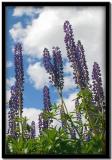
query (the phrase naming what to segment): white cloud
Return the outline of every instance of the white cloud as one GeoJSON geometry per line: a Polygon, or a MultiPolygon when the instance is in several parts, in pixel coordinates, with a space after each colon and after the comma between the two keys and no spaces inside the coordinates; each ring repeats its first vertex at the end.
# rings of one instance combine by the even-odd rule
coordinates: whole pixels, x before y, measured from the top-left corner
{"type": "Polygon", "coordinates": [[[8,88],[9,88],[14,85],[15,81],[15,78],[13,77],[8,78],[10,79],[6,79],[6,84],[8,88]]]}
{"type": "Polygon", "coordinates": [[[31,125],[31,122],[34,121],[35,121],[36,133],[37,137],[39,134],[39,130],[38,123],[39,115],[42,111],[42,110],[34,108],[23,108],[23,116],[25,117],[26,116],[28,120],[28,124],[31,125]]]}
{"type": "Polygon", "coordinates": [[[70,89],[74,89],[76,87],[75,83],[73,79],[73,76],[65,76],[64,79],[64,91],[68,91],[70,89]]]}
{"type": "Polygon", "coordinates": [[[49,83],[48,74],[47,74],[45,69],[44,68],[41,64],[42,63],[38,62],[34,64],[30,64],[27,70],[27,74],[29,75],[31,82],[35,85],[33,86],[37,89],[41,89],[45,86],[43,85],[49,85],[49,83]]]}
{"type": "Polygon", "coordinates": [[[6,63],[6,67],[9,68],[13,66],[13,63],[11,61],[7,61],[6,63]]]}
{"type": "Polygon", "coordinates": [[[18,42],[18,41],[22,42],[23,40],[27,35],[26,29],[24,28],[23,27],[21,23],[22,22],[16,22],[18,23],[14,24],[12,29],[9,30],[11,31],[9,31],[11,35],[14,40],[14,41],[18,42]]]}
{"type": "Polygon", "coordinates": [[[73,78],[73,69],[74,68],[70,67],[70,63],[67,62],[64,66],[64,74],[65,72],[64,81],[64,91],[69,91],[67,90],[74,89],[76,87],[75,82],[73,78]]]}
{"type": "Polygon", "coordinates": [[[40,11],[40,8],[31,7],[27,7],[23,6],[25,7],[15,7],[14,9],[13,16],[19,16],[20,17],[24,15],[28,16],[32,16],[37,14],[40,13],[41,9],[40,11]]]}

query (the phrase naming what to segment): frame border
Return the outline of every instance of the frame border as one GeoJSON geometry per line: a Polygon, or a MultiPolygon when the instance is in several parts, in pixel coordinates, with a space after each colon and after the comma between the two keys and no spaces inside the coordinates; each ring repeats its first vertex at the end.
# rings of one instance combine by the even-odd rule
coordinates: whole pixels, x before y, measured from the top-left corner
{"type": "Polygon", "coordinates": [[[106,153],[104,154],[99,155],[97,154],[91,155],[87,154],[79,155],[27,155],[9,155],[5,153],[5,136],[6,120],[5,115],[6,117],[6,109],[3,107],[2,110],[2,158],[103,158],[110,158],[111,147],[110,146],[111,141],[110,132],[110,120],[109,118],[111,117],[110,102],[111,96],[109,91],[110,87],[110,64],[110,6],[111,8],[110,2],[2,2],[2,53],[4,53],[2,56],[2,106],[4,106],[5,106],[5,102],[6,96],[5,97],[6,88],[5,83],[6,79],[5,77],[6,71],[5,66],[6,50],[6,46],[5,42],[6,38],[6,33],[5,29],[6,25],[6,15],[5,11],[6,7],[13,6],[55,6],[91,6],[89,7],[96,6],[104,6],[106,10],[105,12],[106,14],[105,35],[105,42],[106,48],[105,46],[106,63],[105,68],[106,66],[106,107],[107,105],[106,114],[106,153]]]}

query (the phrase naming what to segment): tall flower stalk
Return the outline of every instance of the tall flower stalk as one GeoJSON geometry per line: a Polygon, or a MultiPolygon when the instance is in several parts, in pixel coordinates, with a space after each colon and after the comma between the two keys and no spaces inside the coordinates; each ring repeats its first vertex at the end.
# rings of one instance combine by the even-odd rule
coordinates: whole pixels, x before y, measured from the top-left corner
{"type": "Polygon", "coordinates": [[[105,110],[104,105],[104,93],[102,85],[101,73],[100,68],[97,62],[94,62],[93,67],[92,76],[93,82],[92,80],[93,84],[93,97],[95,105],[98,106],[98,107],[101,112],[104,108],[105,110]]]}
{"type": "Polygon", "coordinates": [[[15,86],[12,86],[11,89],[11,97],[9,101],[9,106],[8,119],[8,123],[9,121],[8,125],[9,123],[8,134],[11,135],[13,137],[17,136],[16,135],[15,128],[16,130],[15,116],[18,115],[17,110],[18,112],[17,98],[16,100],[17,96],[16,98],[15,86]]]}
{"type": "MultiPolygon", "coordinates": [[[[21,43],[17,43],[15,46],[14,52],[14,56],[15,70],[15,78],[16,80],[15,84],[11,89],[11,97],[9,102],[9,106],[10,110],[9,113],[9,117],[11,117],[12,116],[14,120],[13,121],[13,126],[18,127],[18,122],[15,122],[17,118],[18,118],[22,119],[23,105],[23,95],[24,85],[23,87],[24,79],[23,62],[22,48],[22,44],[21,43]],[[13,113],[13,117],[12,115],[13,113]]],[[[22,120],[20,120],[19,124],[20,134],[22,135],[23,133],[22,120]]],[[[10,129],[10,124],[9,127],[10,129]]]]}
{"type": "Polygon", "coordinates": [[[81,87],[79,88],[84,88],[88,86],[89,77],[88,74],[87,65],[85,59],[84,49],[80,41],[79,40],[77,44],[75,44],[73,32],[71,24],[70,25],[69,21],[65,21],[64,25],[65,39],[64,39],[66,46],[67,54],[68,58],[72,65],[71,65],[73,68],[73,73],[75,81],[75,83],[79,85],[81,87]]]}
{"type": "MultiPolygon", "coordinates": [[[[43,97],[44,101],[43,99],[44,103],[44,111],[45,113],[49,113],[51,110],[51,104],[49,92],[49,88],[46,86],[44,86],[43,93],[43,97]]],[[[43,120],[43,128],[46,129],[48,128],[49,124],[50,117],[46,117],[48,118],[44,117],[43,120]]]]}
{"type": "Polygon", "coordinates": [[[31,123],[31,138],[35,138],[36,134],[35,127],[35,122],[33,120],[31,123]]]}
{"type": "MultiPolygon", "coordinates": [[[[59,97],[60,95],[61,103],[62,104],[61,107],[62,107],[61,110],[63,110],[64,113],[66,109],[66,112],[68,112],[65,104],[63,99],[62,92],[64,86],[63,71],[63,64],[61,52],[59,47],[53,47],[52,50],[52,54],[53,52],[52,59],[49,53],[48,49],[45,48],[43,52],[43,60],[44,66],[46,70],[49,73],[50,77],[49,75],[50,82],[56,87],[59,97]]],[[[59,112],[61,113],[61,111],[59,112]]]]}
{"type": "MultiPolygon", "coordinates": [[[[19,114],[19,118],[22,118],[23,106],[23,94],[24,86],[23,88],[24,78],[23,63],[22,47],[22,44],[21,43],[17,43],[15,47],[15,77],[16,81],[17,93],[16,93],[18,97],[19,100],[18,104],[19,102],[19,106],[18,110],[19,114]]],[[[20,122],[20,130],[21,136],[23,132],[22,123],[22,122],[20,122]]]]}

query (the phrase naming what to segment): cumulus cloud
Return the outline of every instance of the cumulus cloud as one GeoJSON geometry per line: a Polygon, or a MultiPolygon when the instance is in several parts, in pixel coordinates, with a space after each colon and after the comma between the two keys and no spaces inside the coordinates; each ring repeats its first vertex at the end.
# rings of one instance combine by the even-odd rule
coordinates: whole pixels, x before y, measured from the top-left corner
{"type": "Polygon", "coordinates": [[[21,6],[23,7],[15,7],[14,9],[13,16],[19,16],[20,17],[24,15],[28,16],[32,16],[37,14],[40,13],[41,9],[40,11],[40,8],[32,7],[27,7],[23,6],[25,7],[21,6]]]}
{"type": "Polygon", "coordinates": [[[34,86],[36,89],[41,89],[45,86],[43,85],[49,85],[49,83],[48,74],[47,74],[45,69],[44,68],[41,64],[42,63],[38,62],[34,64],[30,64],[27,70],[27,73],[29,76],[31,84],[32,82],[34,86]]]}
{"type": "Polygon", "coordinates": [[[64,91],[67,91],[71,89],[75,88],[75,83],[72,76],[65,76],[64,79],[64,91]]]}
{"type": "Polygon", "coordinates": [[[9,68],[13,66],[13,63],[11,61],[7,61],[6,64],[6,68],[9,68]]]}
{"type": "Polygon", "coordinates": [[[16,42],[20,41],[21,43],[23,40],[27,35],[26,29],[24,28],[23,27],[21,22],[16,22],[18,23],[14,24],[12,29],[9,30],[11,31],[9,31],[14,41],[16,42]]]}
{"type": "MultiPolygon", "coordinates": [[[[16,41],[19,39],[23,42],[24,52],[26,54],[32,57],[42,58],[42,55],[44,47],[46,47],[51,51],[52,46],[58,46],[61,48],[62,54],[63,57],[66,58],[66,51],[64,41],[64,39],[63,24],[65,20],[69,20],[72,25],[74,32],[74,38],[77,43],[77,40],[81,40],[83,45],[84,45],[86,57],[90,75],[91,76],[93,61],[97,61],[101,67],[103,78],[104,76],[104,72],[105,72],[104,68],[105,62],[104,64],[105,56],[104,58],[105,52],[105,35],[104,37],[105,29],[105,11],[103,7],[43,7],[40,14],[38,18],[33,19],[31,24],[25,27],[24,28],[20,22],[14,25],[10,31],[10,33],[14,41],[16,41]]],[[[104,77],[103,80],[104,82],[104,77]]]]}

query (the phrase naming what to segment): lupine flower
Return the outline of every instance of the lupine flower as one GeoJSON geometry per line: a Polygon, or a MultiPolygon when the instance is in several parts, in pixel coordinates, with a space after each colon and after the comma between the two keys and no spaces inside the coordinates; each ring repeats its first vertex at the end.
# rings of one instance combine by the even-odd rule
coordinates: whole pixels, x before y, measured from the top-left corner
{"type": "Polygon", "coordinates": [[[88,133],[87,127],[85,125],[84,130],[84,140],[86,141],[90,141],[91,138],[89,134],[88,133]]]}
{"type": "Polygon", "coordinates": [[[80,41],[79,40],[76,46],[75,42],[73,36],[74,36],[73,33],[72,28],[69,22],[70,21],[65,21],[64,26],[65,38],[64,42],[65,41],[67,51],[67,55],[69,60],[72,64],[71,66],[73,67],[73,72],[76,85],[77,84],[82,88],[83,88],[87,87],[89,79],[88,74],[87,67],[85,59],[84,50],[82,45],[80,41]]]}
{"type": "Polygon", "coordinates": [[[40,136],[44,130],[47,129],[48,129],[49,123],[49,118],[47,119],[45,118],[44,113],[41,113],[39,116],[39,130],[40,136]]]}
{"type": "Polygon", "coordinates": [[[94,62],[92,74],[93,84],[93,97],[96,104],[97,106],[98,104],[100,110],[102,108],[100,108],[104,101],[104,94],[102,85],[102,81],[101,77],[100,68],[97,62],[94,62]]]}
{"type": "Polygon", "coordinates": [[[79,112],[77,108],[79,104],[79,100],[80,99],[76,98],[75,103],[76,110],[76,114],[77,120],[81,122],[82,119],[80,111],[79,112]]]}
{"type": "Polygon", "coordinates": [[[53,66],[51,62],[51,58],[49,52],[47,48],[45,48],[43,52],[43,63],[45,68],[47,72],[51,75],[53,74],[53,66]]]}
{"type": "Polygon", "coordinates": [[[11,89],[11,97],[9,101],[9,107],[8,118],[9,126],[8,130],[8,134],[14,137],[15,135],[15,109],[16,105],[15,96],[15,86],[12,86],[11,89]]]}
{"type": "Polygon", "coordinates": [[[61,107],[60,110],[61,122],[62,127],[66,132],[66,120],[64,119],[64,115],[65,113],[63,107],[61,107]]]}
{"type": "Polygon", "coordinates": [[[51,109],[51,105],[49,92],[49,88],[46,86],[44,86],[43,93],[43,98],[44,106],[44,110],[49,112],[51,109]]]}
{"type": "Polygon", "coordinates": [[[72,130],[71,128],[70,134],[72,139],[76,138],[76,132],[74,128],[72,130]]]}
{"type": "MultiPolygon", "coordinates": [[[[51,111],[51,105],[49,92],[49,88],[46,86],[44,86],[43,92],[43,96],[44,108],[44,112],[47,113],[51,111]]],[[[46,118],[47,117],[43,117],[43,129],[44,129],[48,128],[49,124],[50,120],[51,122],[50,117],[46,118]]]]}
{"type": "Polygon", "coordinates": [[[36,122],[32,121],[31,126],[31,138],[35,138],[36,134],[35,127],[35,123],[36,122]]]}
{"type": "MultiPolygon", "coordinates": [[[[22,115],[23,99],[23,95],[22,93],[24,88],[23,87],[24,77],[23,68],[23,64],[22,49],[22,45],[19,43],[18,42],[15,46],[14,54],[15,66],[15,77],[16,81],[14,86],[11,87],[11,97],[9,101],[9,110],[10,108],[9,113],[9,134],[13,135],[13,132],[11,128],[13,128],[14,131],[18,126],[18,122],[15,122],[15,119],[19,117],[19,112],[20,110],[20,115],[22,115]]],[[[18,134],[19,133],[15,132],[15,136],[18,136],[18,134]]]]}
{"type": "Polygon", "coordinates": [[[61,51],[60,51],[59,47],[53,47],[53,58],[51,59],[49,52],[46,48],[44,49],[43,54],[43,60],[44,66],[46,70],[50,75],[49,80],[50,78],[50,82],[59,90],[62,90],[63,88],[64,83],[63,76],[63,64],[61,55],[61,51]]]}
{"type": "Polygon", "coordinates": [[[82,43],[81,45],[81,41],[78,41],[77,45],[79,49],[80,55],[80,57],[81,55],[79,64],[83,70],[82,69],[81,76],[82,80],[84,85],[85,85],[85,88],[88,84],[89,80],[89,75],[87,66],[85,58],[85,56],[84,51],[85,53],[82,43]]]}
{"type": "Polygon", "coordinates": [[[53,47],[53,55],[54,69],[54,77],[53,81],[55,86],[59,89],[62,90],[64,85],[63,74],[63,63],[61,55],[61,52],[59,48],[57,47],[53,47]]]}
{"type": "Polygon", "coordinates": [[[39,122],[38,120],[39,124],[38,123],[39,126],[39,132],[41,136],[43,129],[43,120],[42,113],[40,113],[39,116],[39,122]]]}
{"type": "Polygon", "coordinates": [[[22,109],[23,105],[23,93],[22,93],[24,89],[23,87],[24,79],[23,63],[22,48],[22,44],[21,43],[17,43],[15,47],[15,72],[16,84],[16,88],[18,91],[17,92],[17,96],[19,96],[19,101],[21,102],[18,102],[22,104],[20,104],[22,109]]]}
{"type": "Polygon", "coordinates": [[[49,123],[49,119],[44,119],[43,117],[43,130],[48,129],[49,123]]]}

